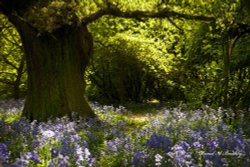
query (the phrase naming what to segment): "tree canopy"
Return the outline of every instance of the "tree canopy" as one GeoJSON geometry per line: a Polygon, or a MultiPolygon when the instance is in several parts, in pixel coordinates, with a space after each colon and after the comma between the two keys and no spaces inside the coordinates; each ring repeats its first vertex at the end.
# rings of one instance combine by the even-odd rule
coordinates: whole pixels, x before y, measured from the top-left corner
{"type": "MultiPolygon", "coordinates": [[[[214,20],[214,17],[211,17],[212,10],[207,10],[200,10],[197,13],[197,8],[198,8],[206,3],[202,1],[198,3],[191,1],[184,1],[181,3],[173,1],[140,1],[112,1],[104,0],[106,1],[99,0],[93,1],[69,0],[71,1],[59,0],[26,0],[21,2],[13,0],[12,1],[2,0],[0,5],[0,9],[3,13],[12,15],[17,17],[31,26],[36,28],[41,31],[46,31],[50,32],[64,25],[75,25],[86,24],[95,20],[105,15],[111,15],[119,17],[132,18],[138,19],[145,18],[169,18],[173,17],[182,19],[201,20],[209,21],[214,20]],[[183,6],[187,6],[184,11],[183,6]],[[193,9],[190,12],[191,7],[193,9]],[[204,13],[205,15],[201,15],[204,13]]],[[[212,1],[207,4],[212,6],[214,2],[212,1]]]]}

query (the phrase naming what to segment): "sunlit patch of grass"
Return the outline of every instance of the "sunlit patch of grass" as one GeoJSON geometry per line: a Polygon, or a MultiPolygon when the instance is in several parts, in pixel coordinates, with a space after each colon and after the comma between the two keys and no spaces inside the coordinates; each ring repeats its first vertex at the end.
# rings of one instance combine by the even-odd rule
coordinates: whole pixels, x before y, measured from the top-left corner
{"type": "Polygon", "coordinates": [[[130,120],[135,122],[136,123],[142,123],[150,121],[148,120],[150,119],[146,116],[142,115],[133,115],[135,116],[131,116],[130,119],[130,120]]]}
{"type": "Polygon", "coordinates": [[[10,123],[16,121],[14,120],[19,120],[21,118],[23,105],[24,104],[24,100],[3,100],[1,101],[0,102],[0,119],[4,120],[6,123],[10,123]]]}
{"type": "Polygon", "coordinates": [[[160,111],[163,106],[159,103],[157,102],[155,103],[131,103],[125,104],[125,106],[127,109],[128,110],[134,114],[146,114],[144,113],[156,114],[160,111]]]}
{"type": "Polygon", "coordinates": [[[21,111],[17,109],[18,110],[12,111],[1,111],[0,115],[0,119],[6,120],[5,121],[6,123],[10,123],[20,119],[22,114],[22,113],[21,111]]]}

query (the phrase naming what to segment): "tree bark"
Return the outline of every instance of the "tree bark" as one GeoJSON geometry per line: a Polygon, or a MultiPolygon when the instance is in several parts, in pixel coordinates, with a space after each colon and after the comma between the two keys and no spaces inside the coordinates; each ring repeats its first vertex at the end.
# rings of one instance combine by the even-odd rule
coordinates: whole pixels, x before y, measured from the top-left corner
{"type": "Polygon", "coordinates": [[[72,112],[76,112],[81,116],[94,117],[95,115],[84,97],[85,84],[84,83],[84,73],[90,57],[91,55],[93,41],[91,36],[87,29],[86,25],[82,25],[77,27],[64,26],[51,33],[38,34],[35,29],[24,23],[19,21],[18,23],[14,23],[21,37],[23,44],[27,63],[28,83],[28,90],[23,115],[30,120],[46,121],[50,118],[61,117],[67,115],[71,118],[72,112]]]}

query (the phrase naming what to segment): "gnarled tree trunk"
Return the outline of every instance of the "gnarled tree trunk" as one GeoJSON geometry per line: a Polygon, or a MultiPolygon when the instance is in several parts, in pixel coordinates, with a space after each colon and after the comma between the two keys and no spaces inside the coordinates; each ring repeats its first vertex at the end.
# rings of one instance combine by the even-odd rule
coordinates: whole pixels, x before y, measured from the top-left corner
{"type": "Polygon", "coordinates": [[[95,117],[94,111],[92,111],[84,97],[84,91],[85,87],[84,82],[84,71],[91,55],[93,41],[85,25],[79,26],[78,27],[64,26],[51,33],[45,32],[47,33],[38,34],[33,28],[22,22],[19,22],[16,26],[22,40],[26,57],[28,77],[28,92],[23,113],[26,118],[33,120],[45,121],[49,118],[61,117],[66,115],[71,116],[72,112],[76,112],[81,116],[95,117]]]}

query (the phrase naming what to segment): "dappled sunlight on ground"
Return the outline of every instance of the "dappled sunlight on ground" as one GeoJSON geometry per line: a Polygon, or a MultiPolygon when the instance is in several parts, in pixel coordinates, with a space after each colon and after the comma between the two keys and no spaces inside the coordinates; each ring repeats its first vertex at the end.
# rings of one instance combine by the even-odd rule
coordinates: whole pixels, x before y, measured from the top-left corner
{"type": "Polygon", "coordinates": [[[128,118],[134,121],[141,122],[145,122],[149,121],[149,118],[147,116],[141,115],[135,115],[128,118]]]}

